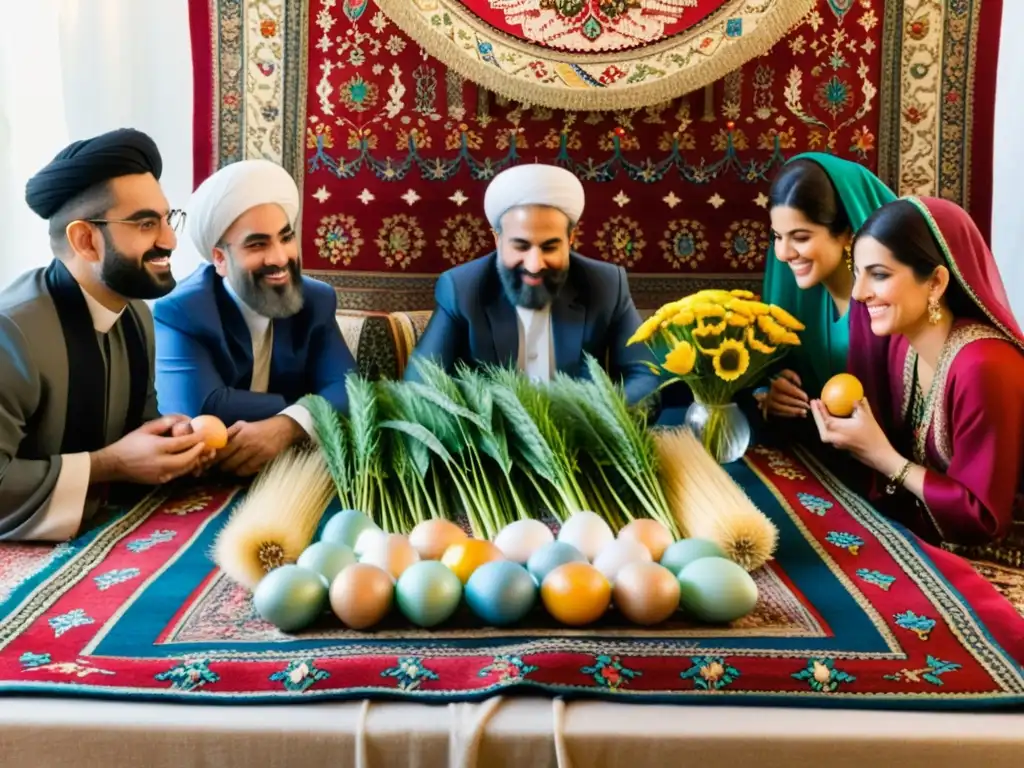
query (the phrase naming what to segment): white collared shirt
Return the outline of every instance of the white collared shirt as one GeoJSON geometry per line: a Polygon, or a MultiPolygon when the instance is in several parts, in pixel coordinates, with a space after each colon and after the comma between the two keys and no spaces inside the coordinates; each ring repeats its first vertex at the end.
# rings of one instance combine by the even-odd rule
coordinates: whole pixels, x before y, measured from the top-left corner
{"type": "Polygon", "coordinates": [[[535,310],[516,306],[519,339],[517,364],[520,371],[524,371],[533,382],[546,382],[552,380],[555,368],[550,306],[535,310]]]}

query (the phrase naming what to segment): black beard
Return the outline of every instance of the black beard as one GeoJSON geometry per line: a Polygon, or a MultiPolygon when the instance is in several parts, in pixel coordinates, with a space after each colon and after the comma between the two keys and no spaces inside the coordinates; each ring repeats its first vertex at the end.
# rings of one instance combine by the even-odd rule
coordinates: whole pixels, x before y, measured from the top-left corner
{"type": "Polygon", "coordinates": [[[246,271],[238,266],[233,258],[229,256],[227,278],[232,289],[245,304],[262,316],[274,319],[280,319],[295,315],[303,308],[304,300],[301,284],[301,269],[298,259],[291,260],[285,268],[290,276],[290,282],[285,285],[266,285],[265,276],[279,271],[278,267],[263,267],[253,272],[246,271]]]}
{"type": "Polygon", "coordinates": [[[513,268],[506,267],[499,258],[497,261],[498,273],[506,296],[513,305],[535,310],[545,308],[553,302],[568,276],[568,268],[560,270],[544,269],[539,273],[528,272],[521,264],[513,268]],[[541,278],[542,284],[534,286],[525,284],[523,280],[525,275],[541,278]]]}
{"type": "Polygon", "coordinates": [[[152,273],[146,268],[145,263],[154,259],[170,257],[171,251],[163,248],[155,247],[145,253],[140,264],[118,251],[104,232],[106,249],[101,268],[100,277],[105,286],[115,293],[127,299],[144,300],[156,299],[166,295],[175,287],[176,281],[171,272],[156,274],[152,273]]]}

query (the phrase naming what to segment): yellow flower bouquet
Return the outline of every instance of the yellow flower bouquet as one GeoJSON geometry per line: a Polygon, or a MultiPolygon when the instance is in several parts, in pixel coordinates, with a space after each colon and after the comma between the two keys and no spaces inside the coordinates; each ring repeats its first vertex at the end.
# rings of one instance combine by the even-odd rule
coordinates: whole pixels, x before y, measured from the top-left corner
{"type": "Polygon", "coordinates": [[[694,393],[695,403],[687,413],[687,423],[701,439],[708,452],[723,464],[742,457],[750,438],[749,424],[734,402],[736,393],[757,383],[772,365],[801,342],[798,333],[806,327],[782,307],[758,302],[750,291],[708,289],[662,306],[640,326],[628,344],[645,343],[652,352],[658,364],[649,364],[654,372],[663,379],[662,387],[677,381],[684,381],[694,393]]]}

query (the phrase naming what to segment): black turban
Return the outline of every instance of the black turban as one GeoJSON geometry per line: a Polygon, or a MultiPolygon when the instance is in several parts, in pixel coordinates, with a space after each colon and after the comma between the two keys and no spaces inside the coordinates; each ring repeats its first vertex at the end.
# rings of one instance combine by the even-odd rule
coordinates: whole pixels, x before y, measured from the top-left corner
{"type": "Polygon", "coordinates": [[[148,173],[159,179],[162,171],[162,161],[157,146],[148,135],[133,129],[119,129],[92,138],[74,142],[57,154],[52,161],[33,176],[26,184],[26,204],[43,219],[49,219],[65,204],[77,195],[98,184],[121,176],[148,173]]]}

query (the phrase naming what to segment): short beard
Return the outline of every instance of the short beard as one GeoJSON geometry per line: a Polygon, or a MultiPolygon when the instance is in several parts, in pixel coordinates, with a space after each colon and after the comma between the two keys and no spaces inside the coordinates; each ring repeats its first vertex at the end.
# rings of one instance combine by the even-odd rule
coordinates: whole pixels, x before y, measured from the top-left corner
{"type": "Polygon", "coordinates": [[[539,274],[530,273],[520,264],[513,268],[506,267],[499,257],[497,261],[498,273],[506,296],[513,305],[529,309],[537,310],[549,307],[568,278],[568,268],[557,270],[544,268],[539,274]],[[542,284],[535,286],[524,284],[523,277],[527,274],[542,278],[542,284]]]}
{"type": "Polygon", "coordinates": [[[161,274],[153,274],[146,268],[145,263],[154,259],[171,257],[171,251],[163,248],[155,247],[143,254],[141,264],[122,253],[113,244],[108,232],[102,229],[105,246],[105,251],[100,270],[100,279],[107,288],[125,299],[134,300],[150,300],[160,298],[168,294],[176,286],[176,281],[171,271],[161,274]]]}
{"type": "Polygon", "coordinates": [[[230,286],[237,296],[248,306],[260,315],[272,319],[280,319],[290,317],[301,311],[304,305],[304,299],[301,282],[301,269],[298,259],[290,260],[285,268],[289,273],[291,282],[282,286],[267,285],[264,281],[264,275],[278,271],[277,268],[262,267],[254,272],[250,272],[239,266],[229,252],[227,260],[227,279],[230,286]]]}

